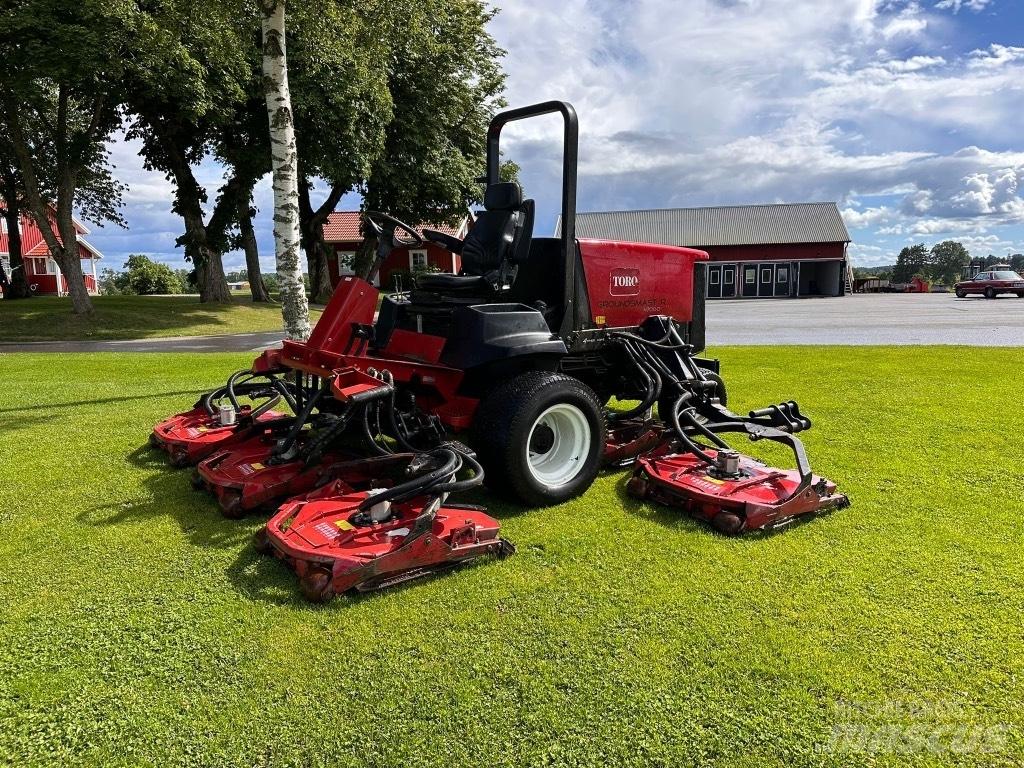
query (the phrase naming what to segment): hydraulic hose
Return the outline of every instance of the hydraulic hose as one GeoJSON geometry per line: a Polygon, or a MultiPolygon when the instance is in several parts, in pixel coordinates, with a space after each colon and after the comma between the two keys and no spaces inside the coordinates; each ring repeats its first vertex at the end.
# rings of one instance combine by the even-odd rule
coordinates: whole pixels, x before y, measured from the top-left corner
{"type": "Polygon", "coordinates": [[[462,465],[462,455],[449,449],[436,449],[428,454],[445,462],[440,468],[369,496],[360,503],[359,510],[364,511],[383,501],[399,501],[421,495],[442,481],[458,472],[462,465]]]}

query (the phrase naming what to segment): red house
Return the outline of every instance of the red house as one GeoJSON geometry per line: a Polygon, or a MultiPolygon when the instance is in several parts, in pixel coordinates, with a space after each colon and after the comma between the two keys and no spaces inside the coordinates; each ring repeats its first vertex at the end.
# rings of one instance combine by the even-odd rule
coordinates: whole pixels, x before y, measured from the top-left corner
{"type": "MultiPolygon", "coordinates": [[[[385,288],[394,288],[393,274],[406,273],[427,270],[457,274],[461,268],[461,257],[429,242],[417,248],[396,248],[381,268],[375,283],[385,288]]],[[[332,252],[328,257],[332,281],[336,281],[337,277],[353,274],[352,267],[353,259],[363,239],[361,232],[360,211],[342,211],[331,213],[324,227],[324,237],[332,252]]],[[[422,228],[432,229],[460,239],[464,238],[472,224],[472,217],[467,214],[457,227],[441,224],[419,224],[416,230],[422,234],[422,228]]],[[[404,287],[409,287],[407,281],[404,287]]]]}
{"type": "MultiPolygon", "coordinates": [[[[20,230],[22,245],[22,256],[26,279],[30,289],[39,295],[65,296],[68,292],[68,282],[50,252],[41,232],[32,219],[27,215],[21,217],[20,230]]],[[[76,219],[74,223],[84,279],[89,294],[94,295],[98,293],[96,262],[102,258],[102,254],[82,237],[90,231],[76,219]]],[[[11,277],[11,270],[8,237],[5,220],[0,217],[0,260],[7,275],[11,277]]],[[[51,218],[52,229],[56,233],[56,225],[51,218]]]]}

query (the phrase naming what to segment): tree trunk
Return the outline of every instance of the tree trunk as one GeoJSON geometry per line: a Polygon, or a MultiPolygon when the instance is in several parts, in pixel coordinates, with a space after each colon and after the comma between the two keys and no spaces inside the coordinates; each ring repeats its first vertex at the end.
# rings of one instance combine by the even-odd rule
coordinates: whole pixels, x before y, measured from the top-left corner
{"type": "MultiPolygon", "coordinates": [[[[19,162],[30,212],[48,247],[51,255],[61,268],[68,283],[68,289],[74,313],[80,315],[90,315],[93,310],[91,300],[85,287],[72,215],[73,202],[77,179],[75,169],[68,164],[58,162],[58,167],[63,166],[57,182],[55,217],[60,239],[53,231],[49,215],[49,206],[44,201],[29,148],[22,129],[17,104],[9,98],[5,105],[12,143],[19,162]]],[[[65,117],[60,117],[58,121],[63,128],[65,117]]],[[[58,155],[62,155],[61,149],[58,145],[58,155]]]]}
{"type": "Polygon", "coordinates": [[[258,303],[265,303],[270,302],[270,296],[262,276],[257,242],[252,221],[252,211],[249,200],[239,199],[238,216],[241,242],[246,258],[247,275],[253,302],[258,303]]]}
{"type": "Polygon", "coordinates": [[[263,41],[262,68],[270,131],[274,200],[274,234],[277,270],[285,331],[290,339],[306,340],[310,332],[309,312],[299,255],[300,242],[297,153],[288,81],[285,32],[285,0],[260,0],[263,13],[262,29],[263,41]]]}
{"type": "Polygon", "coordinates": [[[299,186],[299,205],[301,240],[307,259],[308,272],[310,280],[310,294],[312,301],[325,305],[330,299],[333,290],[330,276],[328,256],[329,251],[323,233],[323,228],[327,218],[336,206],[344,190],[338,187],[332,187],[327,199],[315,212],[310,201],[310,184],[308,179],[303,178],[299,186]]]}
{"type": "Polygon", "coordinates": [[[31,297],[32,293],[30,289],[26,278],[22,256],[22,241],[19,227],[20,209],[16,198],[5,196],[5,220],[8,237],[9,262],[11,273],[8,277],[9,283],[4,288],[4,299],[22,299],[31,297]]]}
{"type": "Polygon", "coordinates": [[[68,292],[72,302],[73,310],[76,314],[90,314],[93,310],[92,303],[84,279],[77,239],[78,235],[72,216],[73,198],[77,180],[72,173],[67,172],[58,187],[56,211],[56,223],[61,240],[59,248],[52,250],[51,254],[60,266],[68,285],[68,292]]]}

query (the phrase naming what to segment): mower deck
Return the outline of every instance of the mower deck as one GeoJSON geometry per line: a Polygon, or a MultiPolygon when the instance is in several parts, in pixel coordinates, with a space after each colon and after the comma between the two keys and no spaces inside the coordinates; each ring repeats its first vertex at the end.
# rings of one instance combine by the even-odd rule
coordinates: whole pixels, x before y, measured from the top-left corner
{"type": "MultiPolygon", "coordinates": [[[[731,535],[757,530],[771,530],[793,522],[802,517],[848,506],[848,498],[837,491],[834,483],[814,474],[806,484],[798,471],[774,469],[746,456],[738,455],[738,467],[734,473],[723,475],[715,468],[689,452],[657,456],[641,456],[627,486],[628,493],[636,497],[682,508],[693,517],[709,522],[716,530],[731,535]]],[[[711,458],[718,460],[719,451],[706,449],[711,458]]]]}
{"type": "Polygon", "coordinates": [[[390,506],[388,518],[378,523],[359,511],[360,506],[371,496],[371,492],[354,490],[341,480],[334,482],[306,496],[286,502],[257,536],[256,547],[264,552],[272,554],[290,565],[299,577],[302,592],[307,599],[317,603],[352,590],[364,592],[384,588],[449,569],[487,555],[504,556],[514,552],[514,546],[498,536],[500,523],[479,508],[444,504],[436,497],[423,496],[390,506]]]}
{"type": "Polygon", "coordinates": [[[340,466],[344,466],[359,458],[353,453],[337,450],[323,454],[318,463],[308,464],[304,458],[277,463],[273,459],[274,441],[265,435],[257,435],[216,453],[199,463],[194,481],[195,487],[204,489],[215,495],[225,516],[234,519],[241,518],[247,513],[262,507],[274,507],[273,502],[307,492],[330,480],[340,466]]]}
{"type": "Polygon", "coordinates": [[[244,439],[260,428],[270,426],[274,421],[286,418],[286,414],[275,411],[268,411],[260,414],[253,420],[251,407],[245,406],[241,409],[237,424],[222,425],[218,417],[212,415],[201,405],[189,411],[172,416],[156,425],[151,434],[150,441],[152,445],[168,453],[170,464],[176,467],[192,466],[234,441],[244,439]]]}

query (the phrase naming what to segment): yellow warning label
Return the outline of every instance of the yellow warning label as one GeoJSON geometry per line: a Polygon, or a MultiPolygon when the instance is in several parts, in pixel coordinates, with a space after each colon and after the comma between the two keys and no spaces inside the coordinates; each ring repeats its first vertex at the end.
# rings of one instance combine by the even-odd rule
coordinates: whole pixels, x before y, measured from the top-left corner
{"type": "Polygon", "coordinates": [[[351,530],[355,527],[346,520],[342,519],[337,521],[336,521],[335,525],[341,530],[351,530]]]}
{"type": "Polygon", "coordinates": [[[606,316],[596,316],[595,319],[595,324],[600,325],[605,325],[607,321],[606,320],[606,316]]]}
{"type": "Polygon", "coordinates": [[[265,467],[262,463],[256,462],[255,462],[250,465],[250,468],[254,471],[258,471],[264,469],[265,467]]]}
{"type": "Polygon", "coordinates": [[[716,478],[709,476],[704,477],[707,481],[720,486],[725,484],[724,480],[716,478]]]}

